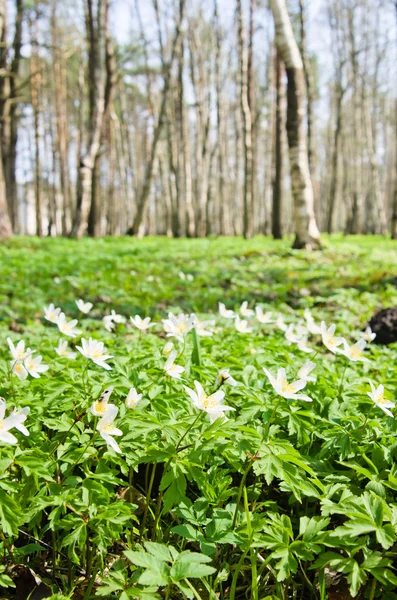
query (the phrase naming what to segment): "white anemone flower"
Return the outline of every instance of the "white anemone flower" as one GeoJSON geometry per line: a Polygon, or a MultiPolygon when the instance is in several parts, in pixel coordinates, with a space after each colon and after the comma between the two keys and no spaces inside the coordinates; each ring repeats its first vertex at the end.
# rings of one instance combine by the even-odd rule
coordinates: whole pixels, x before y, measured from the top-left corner
{"type": "Polygon", "coordinates": [[[167,356],[172,350],[174,346],[174,344],[170,341],[169,340],[164,346],[162,350],[162,354],[163,356],[167,356]]]}
{"type": "Polygon", "coordinates": [[[362,339],[350,346],[349,346],[345,339],[344,342],[344,351],[341,353],[352,361],[354,362],[361,361],[366,362],[370,361],[362,355],[363,352],[367,343],[364,339],[362,339]]]}
{"type": "Polygon", "coordinates": [[[298,378],[307,382],[315,382],[316,380],[316,376],[309,374],[315,369],[316,365],[313,361],[307,360],[304,364],[299,370],[297,376],[298,374],[298,378]]]}
{"type": "Polygon", "coordinates": [[[320,335],[321,333],[321,327],[315,323],[314,319],[309,309],[307,307],[304,311],[304,316],[306,320],[306,325],[309,332],[313,335],[320,335]]]}
{"type": "Polygon", "coordinates": [[[321,330],[322,340],[324,344],[331,352],[335,354],[338,352],[342,352],[342,350],[337,347],[345,343],[345,339],[342,337],[337,337],[333,334],[335,334],[336,325],[332,324],[328,329],[324,321],[321,321],[321,330]]]}
{"type": "Polygon", "coordinates": [[[388,416],[394,417],[393,413],[388,409],[396,407],[394,403],[389,400],[385,399],[384,394],[385,393],[383,385],[380,385],[376,388],[370,380],[371,392],[367,392],[367,394],[379,408],[385,412],[388,416]]]}
{"type": "Polygon", "coordinates": [[[219,315],[224,318],[230,319],[234,319],[236,315],[235,314],[233,310],[230,310],[226,308],[225,304],[219,302],[219,315]]]}
{"type": "Polygon", "coordinates": [[[223,391],[219,390],[210,396],[206,394],[202,386],[198,381],[194,381],[196,391],[184,385],[185,390],[190,397],[194,405],[197,409],[205,411],[209,416],[211,423],[220,417],[225,418],[225,412],[236,410],[233,408],[222,404],[225,395],[223,391]]]}
{"type": "Polygon", "coordinates": [[[224,368],[219,371],[217,376],[217,380],[216,380],[219,385],[227,384],[233,386],[233,387],[238,385],[238,382],[231,376],[230,371],[228,368],[224,368]]]}
{"type": "Polygon", "coordinates": [[[117,443],[112,436],[122,436],[122,431],[116,427],[115,428],[114,421],[118,412],[118,407],[114,405],[110,404],[106,412],[103,417],[99,420],[97,425],[97,429],[107,445],[111,447],[116,453],[122,453],[117,443]]]}
{"type": "Polygon", "coordinates": [[[57,324],[59,316],[61,312],[61,308],[56,308],[52,302],[48,307],[44,307],[44,318],[50,322],[56,324],[57,324]]]}
{"type": "Polygon", "coordinates": [[[286,332],[288,328],[283,319],[282,315],[279,314],[277,317],[276,321],[276,325],[281,331],[286,332]]]}
{"type": "Polygon", "coordinates": [[[181,373],[183,373],[185,369],[182,366],[174,364],[177,355],[176,351],[172,351],[169,356],[164,366],[164,370],[167,375],[173,378],[177,379],[181,379],[181,373]]]}
{"type": "Polygon", "coordinates": [[[139,394],[135,388],[134,387],[130,389],[125,401],[126,407],[130,409],[132,409],[136,407],[139,402],[142,398],[142,394],[139,394]]]}
{"type": "Polygon", "coordinates": [[[11,368],[12,373],[22,380],[26,379],[28,376],[28,372],[24,365],[22,361],[15,361],[15,360],[10,362],[11,368]]]}
{"type": "Polygon", "coordinates": [[[27,417],[30,411],[30,407],[26,407],[18,411],[13,411],[9,416],[5,418],[6,402],[4,398],[0,398],[0,443],[12,444],[16,444],[18,441],[14,435],[10,433],[10,429],[15,428],[26,436],[28,436],[29,432],[23,424],[27,417]]]}
{"type": "Polygon", "coordinates": [[[90,337],[88,341],[84,338],[81,339],[82,347],[76,346],[77,350],[84,356],[92,361],[99,366],[107,370],[113,369],[105,362],[114,356],[106,354],[106,351],[103,342],[100,342],[91,338],[90,337]]]}
{"type": "Polygon", "coordinates": [[[263,369],[276,393],[286,399],[295,400],[302,400],[310,403],[313,400],[305,394],[298,394],[298,392],[306,386],[307,381],[303,379],[300,379],[292,383],[289,383],[286,377],[286,372],[284,368],[280,368],[277,373],[277,379],[265,368],[263,369]]]}
{"type": "Polygon", "coordinates": [[[82,332],[74,328],[78,324],[78,320],[74,319],[68,322],[64,313],[62,311],[59,315],[57,323],[60,332],[67,336],[74,338],[82,332]]]}
{"type": "Polygon", "coordinates": [[[197,320],[196,327],[197,336],[198,335],[204,337],[208,337],[213,335],[213,331],[206,328],[210,327],[214,327],[215,323],[215,320],[207,320],[203,321],[197,320]]]}
{"type": "Polygon", "coordinates": [[[89,313],[93,306],[94,305],[90,302],[85,302],[81,299],[79,299],[75,301],[78,308],[82,313],[87,314],[89,313]]]}
{"type": "Polygon", "coordinates": [[[168,319],[163,319],[163,324],[164,330],[168,337],[175,337],[178,341],[183,341],[185,335],[195,327],[197,322],[197,317],[193,314],[190,315],[184,314],[175,315],[171,313],[168,314],[168,319]]]}
{"type": "Polygon", "coordinates": [[[298,349],[306,353],[311,353],[315,351],[307,345],[307,338],[302,338],[297,344],[298,349]]]}
{"type": "Polygon", "coordinates": [[[268,311],[269,312],[264,313],[262,307],[256,305],[255,309],[256,317],[258,321],[262,324],[269,324],[273,322],[273,318],[272,317],[273,313],[268,311]]]}
{"type": "Polygon", "coordinates": [[[290,324],[285,332],[285,336],[287,340],[291,343],[295,343],[296,344],[303,339],[304,336],[303,336],[296,331],[296,328],[294,324],[290,324]]]}
{"type": "Polygon", "coordinates": [[[143,319],[138,315],[134,316],[136,317],[130,317],[130,319],[133,325],[142,332],[147,330],[155,325],[155,323],[151,323],[151,318],[147,317],[143,319]]]}
{"type": "Polygon", "coordinates": [[[254,314],[254,310],[250,309],[248,306],[248,301],[244,301],[241,305],[239,311],[242,316],[248,318],[252,317],[254,314]]]}
{"type": "Polygon", "coordinates": [[[113,321],[117,324],[122,324],[126,322],[126,317],[117,313],[116,313],[114,309],[111,310],[111,315],[110,315],[113,321]]]}
{"type": "Polygon", "coordinates": [[[106,388],[99,398],[92,404],[89,410],[94,416],[98,416],[103,417],[107,412],[110,406],[108,403],[109,400],[114,388],[113,386],[108,386],[110,387],[106,388]]]}
{"type": "Polygon", "coordinates": [[[8,336],[7,341],[12,356],[15,361],[23,361],[28,357],[34,352],[29,348],[25,348],[25,343],[23,339],[19,341],[15,347],[12,341],[8,336]]]}
{"type": "Polygon", "coordinates": [[[76,357],[76,353],[69,350],[67,341],[64,341],[60,340],[57,347],[56,346],[55,351],[60,357],[64,358],[73,359],[76,357]]]}
{"type": "Polygon", "coordinates": [[[102,320],[106,329],[108,332],[112,332],[112,331],[115,327],[116,326],[111,315],[106,315],[102,320]]]}
{"type": "Polygon", "coordinates": [[[373,341],[376,337],[376,333],[373,332],[370,326],[367,326],[367,328],[365,330],[362,334],[363,339],[368,343],[373,341]]]}
{"type": "Polygon", "coordinates": [[[240,333],[250,333],[253,331],[253,327],[249,327],[247,320],[240,320],[239,316],[236,316],[235,325],[236,330],[240,333]]]}
{"type": "Polygon", "coordinates": [[[42,364],[42,357],[43,356],[39,355],[34,357],[30,356],[24,360],[24,365],[28,373],[34,378],[39,378],[41,373],[45,372],[49,369],[48,365],[42,364]]]}

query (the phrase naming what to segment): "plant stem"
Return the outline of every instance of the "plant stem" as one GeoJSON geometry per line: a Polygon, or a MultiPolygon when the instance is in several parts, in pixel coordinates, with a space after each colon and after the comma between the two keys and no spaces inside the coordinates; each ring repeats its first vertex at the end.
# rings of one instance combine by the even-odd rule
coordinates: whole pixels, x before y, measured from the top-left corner
{"type": "Polygon", "coordinates": [[[370,593],[369,600],[374,600],[377,584],[377,580],[374,578],[372,582],[370,593]]]}
{"type": "Polygon", "coordinates": [[[247,476],[252,466],[253,462],[253,461],[248,458],[247,459],[248,464],[246,467],[243,473],[243,475],[240,484],[236,501],[236,506],[233,519],[232,525],[232,529],[234,529],[236,525],[238,514],[239,505],[240,503],[243,491],[243,487],[244,487],[247,476]]]}
{"type": "Polygon", "coordinates": [[[157,466],[157,463],[154,463],[153,467],[146,497],[145,507],[140,530],[140,540],[141,542],[142,538],[145,528],[147,517],[151,495],[152,490],[154,481],[155,474],[157,466]]]}
{"type": "Polygon", "coordinates": [[[347,362],[342,373],[341,379],[338,392],[338,396],[341,397],[341,395],[343,388],[344,379],[345,375],[348,365],[348,363],[347,362]]]}
{"type": "Polygon", "coordinates": [[[195,596],[196,600],[202,600],[201,596],[199,594],[192,584],[190,582],[188,579],[184,579],[184,581],[189,587],[192,591],[194,596],[195,596]]]}
{"type": "Polygon", "coordinates": [[[93,443],[97,435],[96,424],[97,419],[95,419],[95,429],[92,436],[87,443],[82,452],[79,456],[78,458],[73,464],[66,472],[64,476],[65,479],[70,472],[73,471],[74,467],[78,464],[80,460],[84,455],[89,446],[93,443]]]}
{"type": "MultiPolygon", "coordinates": [[[[254,548],[250,547],[251,571],[252,576],[251,577],[252,582],[251,595],[252,600],[258,600],[258,584],[257,561],[257,556],[255,552],[254,548]]],[[[250,516],[250,512],[249,508],[247,490],[245,485],[243,489],[244,497],[244,506],[246,515],[247,523],[247,531],[249,538],[249,543],[251,546],[252,540],[252,530],[250,516]]]]}

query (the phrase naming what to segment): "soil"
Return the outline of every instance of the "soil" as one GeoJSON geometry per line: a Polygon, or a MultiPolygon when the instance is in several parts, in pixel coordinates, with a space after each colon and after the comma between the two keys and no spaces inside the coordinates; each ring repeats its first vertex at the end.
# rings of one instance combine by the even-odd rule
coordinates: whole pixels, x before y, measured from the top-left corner
{"type": "Polygon", "coordinates": [[[376,337],[373,342],[375,344],[385,345],[397,342],[397,307],[390,307],[382,310],[375,314],[369,321],[369,325],[374,333],[376,333],[376,337]]]}

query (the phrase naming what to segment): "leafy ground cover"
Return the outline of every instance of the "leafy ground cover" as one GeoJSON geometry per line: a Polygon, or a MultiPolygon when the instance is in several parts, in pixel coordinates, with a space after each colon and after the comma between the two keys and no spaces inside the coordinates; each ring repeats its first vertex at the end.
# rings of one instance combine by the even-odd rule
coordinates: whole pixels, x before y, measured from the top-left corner
{"type": "Polygon", "coordinates": [[[394,399],[396,395],[396,346],[376,346],[363,330],[374,310],[397,304],[396,244],[379,238],[332,238],[319,253],[292,251],[286,241],[224,239],[220,240],[114,239],[74,241],[59,239],[16,239],[0,245],[0,553],[0,595],[10,599],[21,593],[21,569],[28,569],[31,579],[28,597],[40,578],[49,598],[160,599],[186,598],[227,600],[376,598],[397,599],[396,551],[397,547],[397,449],[394,399]],[[142,323],[135,315],[153,319],[142,323]]]}

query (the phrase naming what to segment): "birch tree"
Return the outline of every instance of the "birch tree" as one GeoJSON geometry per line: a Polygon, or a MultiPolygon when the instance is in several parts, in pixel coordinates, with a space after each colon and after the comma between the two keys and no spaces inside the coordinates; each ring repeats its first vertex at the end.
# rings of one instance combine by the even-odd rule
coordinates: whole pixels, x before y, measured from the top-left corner
{"type": "Polygon", "coordinates": [[[271,0],[270,4],[275,24],[276,44],[285,65],[288,83],[287,88],[287,119],[286,123],[291,174],[291,183],[294,202],[294,223],[295,233],[294,248],[313,248],[320,246],[320,236],[314,212],[314,202],[312,182],[309,169],[307,147],[307,136],[304,124],[304,118],[306,102],[306,89],[302,59],[294,35],[285,0],[271,0]]]}

